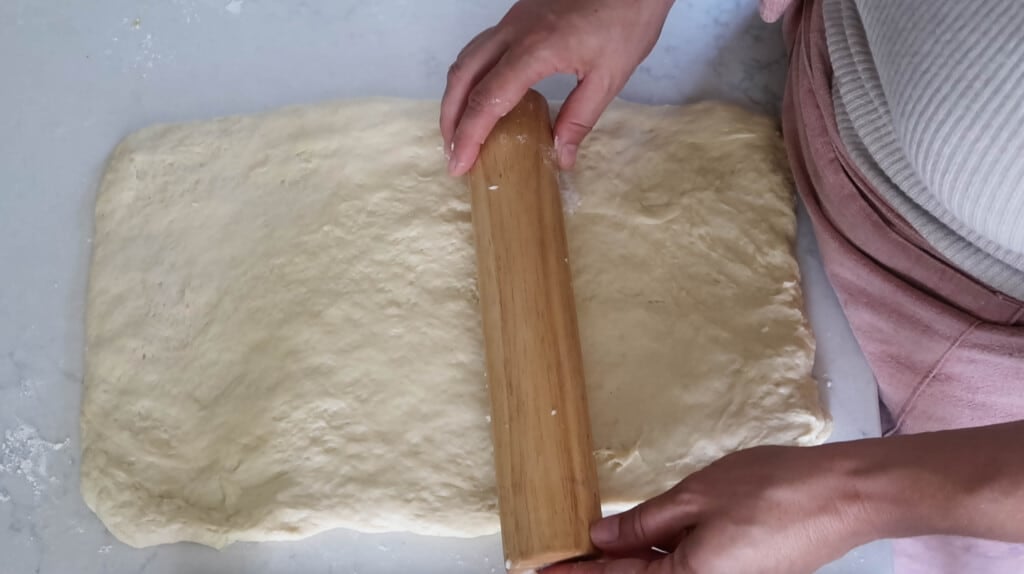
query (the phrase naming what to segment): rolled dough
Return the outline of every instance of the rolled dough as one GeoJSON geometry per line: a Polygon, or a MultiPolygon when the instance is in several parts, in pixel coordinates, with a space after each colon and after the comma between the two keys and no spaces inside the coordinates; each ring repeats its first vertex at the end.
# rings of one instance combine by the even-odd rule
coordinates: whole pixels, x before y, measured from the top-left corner
{"type": "MultiPolygon", "coordinates": [[[[87,323],[87,373],[82,415],[82,489],[85,500],[115,536],[134,547],[189,540],[218,548],[236,540],[292,540],[335,527],[454,536],[478,536],[498,529],[468,193],[462,182],[446,177],[434,102],[375,99],[288,109],[264,115],[148,128],[125,139],[112,155],[97,203],[87,323]]],[[[656,494],[725,453],[764,443],[808,445],[824,441],[831,426],[810,375],[814,345],[803,314],[798,268],[792,254],[795,226],[793,198],[778,134],[771,120],[712,102],[689,107],[647,107],[619,102],[612,106],[583,149],[576,174],[562,183],[603,501],[626,506],[656,494]]]]}

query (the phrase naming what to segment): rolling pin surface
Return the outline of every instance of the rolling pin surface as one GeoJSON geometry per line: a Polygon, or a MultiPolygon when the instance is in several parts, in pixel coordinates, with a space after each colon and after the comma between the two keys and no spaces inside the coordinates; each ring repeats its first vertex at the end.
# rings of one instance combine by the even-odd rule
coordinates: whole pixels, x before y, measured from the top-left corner
{"type": "Polygon", "coordinates": [[[482,312],[502,536],[507,570],[526,573],[557,562],[594,554],[588,527],[601,516],[600,504],[565,229],[547,101],[532,89],[511,112],[501,119],[484,144],[479,158],[469,174],[473,224],[477,248],[479,292],[482,312]]]}

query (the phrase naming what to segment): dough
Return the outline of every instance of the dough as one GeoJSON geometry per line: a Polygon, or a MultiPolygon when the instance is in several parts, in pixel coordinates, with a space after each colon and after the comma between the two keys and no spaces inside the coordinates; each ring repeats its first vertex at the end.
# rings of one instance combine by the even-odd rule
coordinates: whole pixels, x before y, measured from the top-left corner
{"type": "MultiPolygon", "coordinates": [[[[219,548],[235,540],[292,540],[335,527],[452,536],[478,536],[498,530],[468,190],[445,175],[434,102],[376,99],[288,109],[264,115],[149,128],[128,137],[112,155],[98,200],[87,322],[87,374],[82,416],[82,490],[86,502],[118,538],[134,547],[189,540],[219,548]]],[[[831,426],[810,375],[814,346],[802,310],[798,268],[792,253],[795,228],[793,197],[778,134],[771,120],[720,104],[651,108],[619,102],[612,106],[582,151],[576,174],[562,182],[602,495],[606,505],[629,505],[656,494],[725,453],[762,443],[811,445],[824,441],[831,426]]]]}

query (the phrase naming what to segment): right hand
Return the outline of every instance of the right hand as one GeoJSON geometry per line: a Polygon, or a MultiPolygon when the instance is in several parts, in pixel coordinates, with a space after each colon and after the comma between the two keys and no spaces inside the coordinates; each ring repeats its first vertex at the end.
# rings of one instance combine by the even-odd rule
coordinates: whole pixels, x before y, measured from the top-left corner
{"type": "Polygon", "coordinates": [[[534,83],[557,73],[574,74],[579,83],[567,98],[555,123],[554,133],[560,168],[571,169],[575,162],[577,148],[604,110],[656,43],[673,0],[519,0],[497,25],[482,32],[465,47],[449,70],[447,84],[441,107],[441,129],[446,149],[450,152],[449,173],[455,176],[464,175],[475,162],[482,144],[500,117],[508,113],[534,83]]]}
{"type": "Polygon", "coordinates": [[[624,513],[602,519],[591,528],[592,542],[609,557],[599,561],[562,564],[542,572],[549,574],[789,574],[813,572],[858,545],[879,537],[879,515],[885,515],[883,498],[867,496],[877,490],[873,485],[892,476],[874,453],[892,439],[876,439],[809,448],[765,446],[734,452],[689,476],[668,491],[624,513]],[[670,554],[653,551],[656,547],[670,554]]]}

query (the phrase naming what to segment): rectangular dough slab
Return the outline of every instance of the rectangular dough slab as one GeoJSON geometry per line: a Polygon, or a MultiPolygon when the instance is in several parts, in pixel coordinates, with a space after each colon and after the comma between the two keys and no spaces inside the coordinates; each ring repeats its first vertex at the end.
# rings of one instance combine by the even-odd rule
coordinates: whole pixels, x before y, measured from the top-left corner
{"type": "MultiPolygon", "coordinates": [[[[82,492],[87,503],[119,539],[136,547],[186,540],[219,547],[237,540],[292,540],[335,527],[454,536],[483,535],[498,529],[468,193],[462,182],[446,177],[434,103],[383,99],[342,102],[193,124],[150,127],[127,138],[113,153],[98,197],[87,323],[87,374],[82,416],[82,492]]],[[[729,106],[651,107],[615,103],[583,148],[576,173],[564,181],[570,247],[602,494],[606,504],[629,505],[656,494],[725,453],[760,444],[819,444],[831,428],[811,377],[813,342],[803,314],[798,269],[792,251],[795,229],[794,202],[779,136],[771,121],[729,106]]]]}

